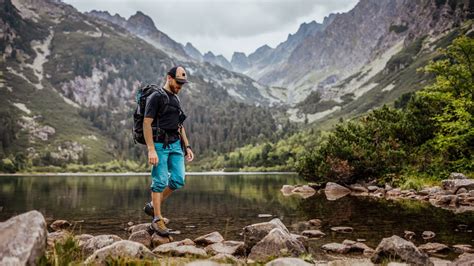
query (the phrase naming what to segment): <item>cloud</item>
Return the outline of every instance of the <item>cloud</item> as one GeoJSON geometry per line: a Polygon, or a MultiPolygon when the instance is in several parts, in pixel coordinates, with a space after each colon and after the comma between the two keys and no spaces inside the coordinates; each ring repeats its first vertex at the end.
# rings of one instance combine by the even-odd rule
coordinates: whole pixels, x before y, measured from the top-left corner
{"type": "Polygon", "coordinates": [[[353,7],[358,0],[173,0],[162,1],[140,0],[104,0],[100,1],[84,0],[64,0],[81,11],[100,10],[106,10],[113,14],[117,13],[126,18],[136,13],[136,11],[141,11],[152,18],[157,28],[183,44],[189,41],[203,52],[211,50],[216,54],[223,54],[229,59],[233,51],[242,51],[248,53],[265,44],[275,46],[286,39],[287,35],[296,31],[301,23],[315,20],[321,22],[325,16],[331,13],[347,11],[353,7]]]}

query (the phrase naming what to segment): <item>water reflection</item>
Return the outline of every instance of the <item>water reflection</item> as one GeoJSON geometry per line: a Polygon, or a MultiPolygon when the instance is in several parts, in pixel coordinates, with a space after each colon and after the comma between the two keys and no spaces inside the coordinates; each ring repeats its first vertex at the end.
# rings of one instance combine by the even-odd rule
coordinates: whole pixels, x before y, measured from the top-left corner
{"type": "MultiPolygon", "coordinates": [[[[375,247],[382,238],[395,234],[402,235],[404,230],[414,231],[418,237],[415,241],[424,242],[419,238],[423,230],[432,230],[438,235],[432,241],[450,245],[463,243],[473,244],[473,232],[474,214],[470,213],[455,215],[448,211],[432,207],[426,204],[412,201],[390,202],[365,198],[347,197],[334,201],[327,201],[322,193],[306,199],[302,199],[296,196],[284,198],[279,191],[284,184],[300,184],[304,182],[296,176],[286,175],[257,175],[255,176],[188,176],[186,187],[172,195],[163,207],[163,214],[172,220],[170,227],[181,230],[182,234],[178,239],[186,237],[192,239],[197,236],[214,231],[220,231],[226,239],[241,240],[239,234],[243,226],[250,224],[269,220],[269,218],[258,218],[258,214],[267,213],[280,218],[288,226],[297,222],[317,218],[323,220],[323,230],[328,236],[319,240],[312,241],[312,247],[318,247],[324,243],[361,238],[366,239],[369,246],[375,247]],[[349,235],[330,232],[331,226],[351,226],[355,231],[349,235]],[[457,230],[459,224],[467,224],[467,229],[457,230]]],[[[130,220],[135,223],[149,222],[149,218],[141,210],[144,204],[150,197],[148,176],[115,176],[99,177],[73,176],[67,177],[0,177],[0,222],[15,215],[35,209],[43,213],[49,222],[58,219],[82,221],[75,230],[92,234],[111,233],[126,237],[125,226],[130,220]]]]}

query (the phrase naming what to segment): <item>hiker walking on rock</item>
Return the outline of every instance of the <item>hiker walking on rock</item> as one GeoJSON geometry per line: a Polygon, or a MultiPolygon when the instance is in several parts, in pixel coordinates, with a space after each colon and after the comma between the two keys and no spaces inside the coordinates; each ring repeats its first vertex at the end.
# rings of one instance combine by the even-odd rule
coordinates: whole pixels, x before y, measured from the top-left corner
{"type": "Polygon", "coordinates": [[[163,88],[159,88],[147,97],[143,123],[143,132],[148,152],[148,161],[152,166],[151,174],[152,180],[150,188],[151,192],[152,202],[146,204],[144,210],[149,215],[153,217],[150,229],[162,236],[168,236],[170,232],[165,225],[161,210],[162,204],[172,192],[184,186],[185,182],[185,169],[184,158],[189,162],[193,160],[194,155],[186,135],[183,123],[186,117],[180,105],[179,99],[177,95],[181,90],[183,85],[188,82],[186,72],[184,67],[178,66],[170,69],[166,76],[166,82],[163,88]]]}

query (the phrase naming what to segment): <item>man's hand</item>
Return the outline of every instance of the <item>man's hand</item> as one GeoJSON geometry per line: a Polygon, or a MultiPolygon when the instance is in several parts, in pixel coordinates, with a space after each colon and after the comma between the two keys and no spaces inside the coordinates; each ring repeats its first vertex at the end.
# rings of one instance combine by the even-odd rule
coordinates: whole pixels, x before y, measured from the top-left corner
{"type": "Polygon", "coordinates": [[[191,148],[187,147],[186,150],[187,152],[186,159],[189,163],[190,162],[194,159],[194,154],[191,148]]]}
{"type": "Polygon", "coordinates": [[[159,160],[157,154],[155,150],[149,150],[148,153],[148,160],[149,164],[156,166],[158,164],[159,160]]]}

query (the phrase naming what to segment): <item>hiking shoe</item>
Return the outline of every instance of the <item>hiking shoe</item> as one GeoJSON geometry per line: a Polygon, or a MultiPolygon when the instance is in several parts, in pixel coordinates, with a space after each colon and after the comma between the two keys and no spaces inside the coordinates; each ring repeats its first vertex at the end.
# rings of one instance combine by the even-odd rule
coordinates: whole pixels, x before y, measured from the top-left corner
{"type": "Polygon", "coordinates": [[[154,210],[153,206],[151,202],[147,202],[144,207],[143,209],[146,214],[152,217],[154,217],[154,210]]]}
{"type": "Polygon", "coordinates": [[[153,220],[149,228],[159,235],[163,237],[168,237],[170,233],[168,228],[166,228],[164,221],[162,218],[158,218],[153,220]]]}

